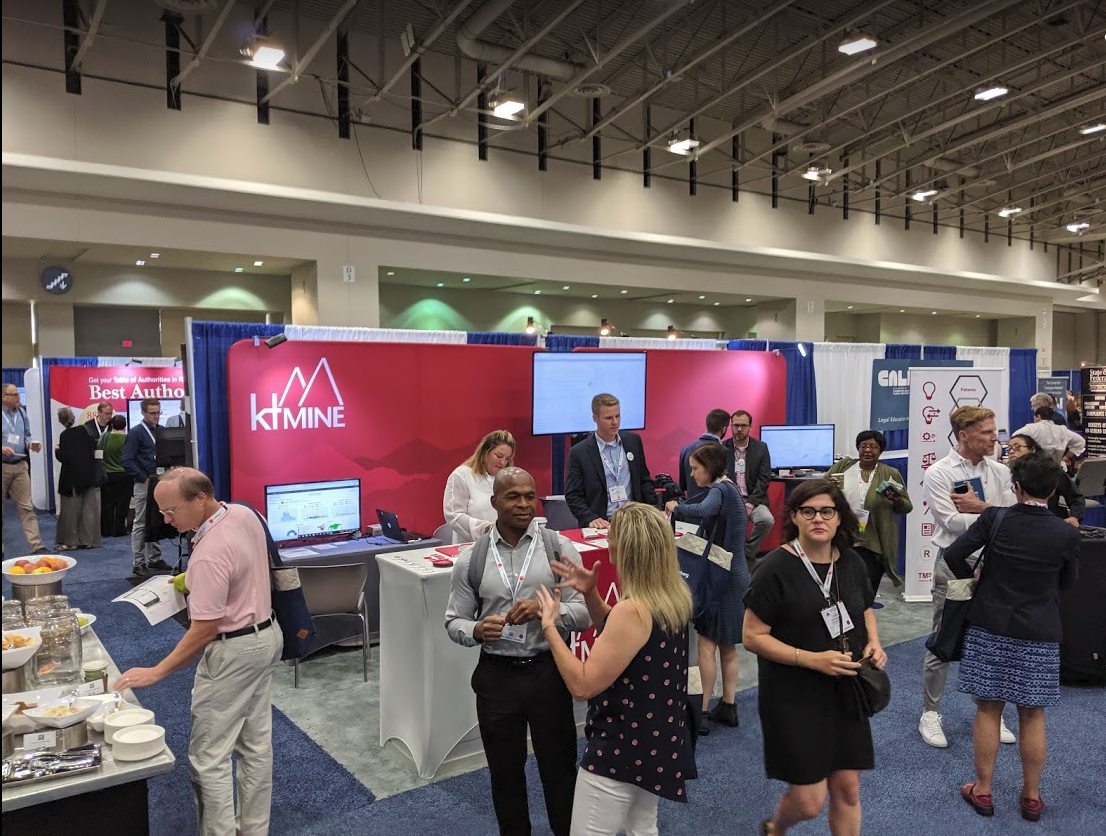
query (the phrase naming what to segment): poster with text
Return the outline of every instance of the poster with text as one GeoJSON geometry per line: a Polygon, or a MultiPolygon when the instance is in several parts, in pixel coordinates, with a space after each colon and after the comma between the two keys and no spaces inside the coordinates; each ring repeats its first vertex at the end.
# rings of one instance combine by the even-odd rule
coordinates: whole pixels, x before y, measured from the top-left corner
{"type": "Polygon", "coordinates": [[[909,423],[910,368],[917,366],[934,367],[971,367],[973,360],[937,360],[933,361],[901,359],[873,360],[872,377],[870,428],[885,432],[908,429],[909,423]]]}
{"type": "Polygon", "coordinates": [[[932,576],[937,549],[931,542],[938,529],[932,510],[924,498],[922,488],[926,471],[936,462],[945,457],[956,444],[951,428],[949,416],[957,408],[963,406],[983,406],[998,412],[998,405],[1006,400],[1007,373],[1005,369],[984,368],[914,367],[910,373],[910,424],[908,454],[908,487],[915,498],[914,511],[905,517],[907,528],[904,601],[931,601],[932,576]]]}
{"type": "Polygon", "coordinates": [[[1081,369],[1081,408],[1087,455],[1091,457],[1106,456],[1106,367],[1086,367],[1081,369]]]}

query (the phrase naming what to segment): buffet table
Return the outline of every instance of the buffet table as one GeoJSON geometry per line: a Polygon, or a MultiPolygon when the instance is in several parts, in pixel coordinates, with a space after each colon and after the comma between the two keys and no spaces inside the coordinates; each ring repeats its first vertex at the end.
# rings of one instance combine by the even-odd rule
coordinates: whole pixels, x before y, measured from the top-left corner
{"type": "MultiPolygon", "coordinates": [[[[5,836],[72,834],[76,836],[149,834],[147,779],[172,771],[176,759],[167,746],[159,755],[141,761],[117,761],[112,758],[111,747],[105,744],[102,748],[102,766],[93,772],[2,789],[3,828],[5,836]]],[[[82,638],[82,653],[85,658],[101,658],[108,661],[108,681],[114,681],[120,672],[93,630],[89,629],[82,638]]],[[[48,699],[55,693],[68,692],[71,688],[53,688],[30,692],[48,699]]],[[[103,743],[103,735],[89,730],[89,743],[103,743]]],[[[132,692],[126,691],[123,698],[133,706],[140,705],[132,692]]],[[[4,702],[21,696],[4,694],[4,702]]],[[[16,735],[16,747],[20,746],[21,735],[16,735]]]]}
{"type": "Polygon", "coordinates": [[[369,567],[365,588],[366,607],[368,616],[370,642],[379,639],[381,616],[379,588],[380,578],[376,559],[378,555],[417,550],[426,551],[442,544],[440,540],[428,538],[404,544],[394,543],[378,545],[370,543],[367,539],[287,548],[280,551],[282,560],[290,566],[331,565],[351,565],[362,563],[369,567]]]}

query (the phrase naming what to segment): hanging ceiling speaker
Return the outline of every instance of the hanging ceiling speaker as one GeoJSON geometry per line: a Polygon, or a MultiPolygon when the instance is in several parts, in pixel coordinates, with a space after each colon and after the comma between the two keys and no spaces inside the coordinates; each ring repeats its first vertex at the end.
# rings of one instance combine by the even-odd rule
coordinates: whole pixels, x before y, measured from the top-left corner
{"type": "Polygon", "coordinates": [[[571,95],[582,98],[595,98],[610,95],[611,91],[610,87],[604,84],[592,83],[584,83],[573,88],[571,95]]]}
{"type": "Polygon", "coordinates": [[[828,151],[831,147],[829,143],[815,140],[809,140],[789,146],[796,153],[819,154],[828,151]]]}
{"type": "Polygon", "coordinates": [[[219,7],[217,0],[154,0],[156,4],[163,9],[185,15],[195,15],[213,11],[219,7]]]}

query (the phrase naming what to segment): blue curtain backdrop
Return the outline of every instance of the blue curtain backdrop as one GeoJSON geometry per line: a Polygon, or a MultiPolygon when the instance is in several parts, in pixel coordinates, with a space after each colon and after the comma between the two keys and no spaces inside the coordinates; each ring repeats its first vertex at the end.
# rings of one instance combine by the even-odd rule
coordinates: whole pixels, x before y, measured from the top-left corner
{"type": "MultiPolygon", "coordinates": [[[[564,493],[565,482],[566,436],[558,434],[551,436],[551,462],[552,466],[551,487],[552,495],[560,495],[564,493]]],[[[546,336],[545,349],[551,352],[568,352],[579,347],[598,348],[600,344],[599,336],[559,335],[550,334],[546,336]]]]}
{"type": "Polygon", "coordinates": [[[727,343],[727,350],[738,350],[761,351],[767,350],[768,343],[764,340],[748,339],[740,339],[736,340],[732,340],[727,343]]]}
{"type": "Polygon", "coordinates": [[[537,346],[537,334],[503,332],[467,332],[467,344],[484,345],[530,346],[537,346]]]}
{"type": "Polygon", "coordinates": [[[2,384],[12,384],[18,387],[23,387],[26,369],[18,367],[3,367],[2,372],[2,384]]]}
{"type": "MultiPolygon", "coordinates": [[[[51,405],[50,366],[83,367],[94,367],[99,365],[97,358],[53,357],[41,358],[43,401],[45,414],[46,412],[44,448],[48,452],[53,450],[52,427],[54,418],[51,405]]],[[[46,471],[48,511],[55,510],[54,474],[53,467],[47,467],[46,471]]],[[[52,461],[52,455],[47,460],[52,461]]]]}
{"type": "Polygon", "coordinates": [[[791,425],[817,424],[817,394],[815,372],[813,359],[814,345],[810,342],[804,342],[805,355],[799,351],[799,342],[769,342],[768,350],[778,350],[785,360],[787,369],[786,384],[786,423],[791,425]]]}
{"type": "MultiPolygon", "coordinates": [[[[1011,432],[1033,420],[1032,413],[1029,407],[1029,402],[1036,389],[1037,379],[1036,362],[1037,348],[1011,348],[1009,363],[1009,413],[1007,426],[1011,432]]],[[[1065,410],[1064,404],[1060,404],[1060,409],[1065,410]]]]}
{"type": "Polygon", "coordinates": [[[957,350],[955,346],[933,345],[926,345],[923,349],[923,355],[922,359],[929,360],[957,360],[957,350]]]}
{"type": "Polygon", "coordinates": [[[264,339],[284,333],[284,324],[241,323],[194,321],[192,325],[196,390],[191,393],[197,437],[198,455],[197,467],[212,479],[217,497],[230,500],[230,482],[229,419],[226,356],[231,346],[238,341],[256,336],[264,339]]]}

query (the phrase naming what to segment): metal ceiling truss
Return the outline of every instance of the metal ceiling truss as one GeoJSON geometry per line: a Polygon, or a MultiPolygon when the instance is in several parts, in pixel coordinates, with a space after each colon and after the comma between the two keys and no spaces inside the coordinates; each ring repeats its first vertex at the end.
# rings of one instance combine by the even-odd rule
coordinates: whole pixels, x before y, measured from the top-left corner
{"type": "Polygon", "coordinates": [[[171,87],[179,89],[184,81],[192,72],[198,68],[214,44],[230,13],[236,4],[236,0],[225,0],[224,4],[207,35],[192,59],[169,83],[171,87]]]}
{"type": "Polygon", "coordinates": [[[269,103],[277,94],[298,81],[316,55],[348,15],[352,13],[362,0],[346,0],[314,41],[302,55],[297,57],[291,73],[259,100],[257,104],[262,105],[269,103]]]}
{"type": "MultiPolygon", "coordinates": [[[[1106,153],[1101,153],[1086,160],[1074,159],[1065,165],[1057,166],[1045,172],[1028,179],[1023,179],[1009,185],[1000,191],[996,191],[955,204],[959,209],[990,201],[999,201],[1013,189],[1023,189],[1030,184],[1043,180],[1053,180],[1052,184],[1045,189],[1070,188],[1084,181],[1070,179],[1078,166],[1095,165],[1101,166],[1106,160],[1106,153]]],[[[1042,192],[1029,193],[1021,192],[1017,199],[1021,201],[1035,197],[1042,192]]],[[[986,179],[994,179],[995,175],[981,174],[986,179]]],[[[1094,169],[1088,174],[1089,178],[1102,168],[1094,169]]],[[[1081,170],[1078,176],[1083,176],[1081,170]]],[[[959,189],[950,189],[951,192],[959,189]]]]}
{"type": "MultiPolygon", "coordinates": [[[[79,48],[72,60],[67,66],[67,72],[80,72],[83,59],[93,44],[97,36],[107,4],[107,0],[98,0],[79,48]]],[[[81,7],[77,6],[78,13],[81,7]]]]}

